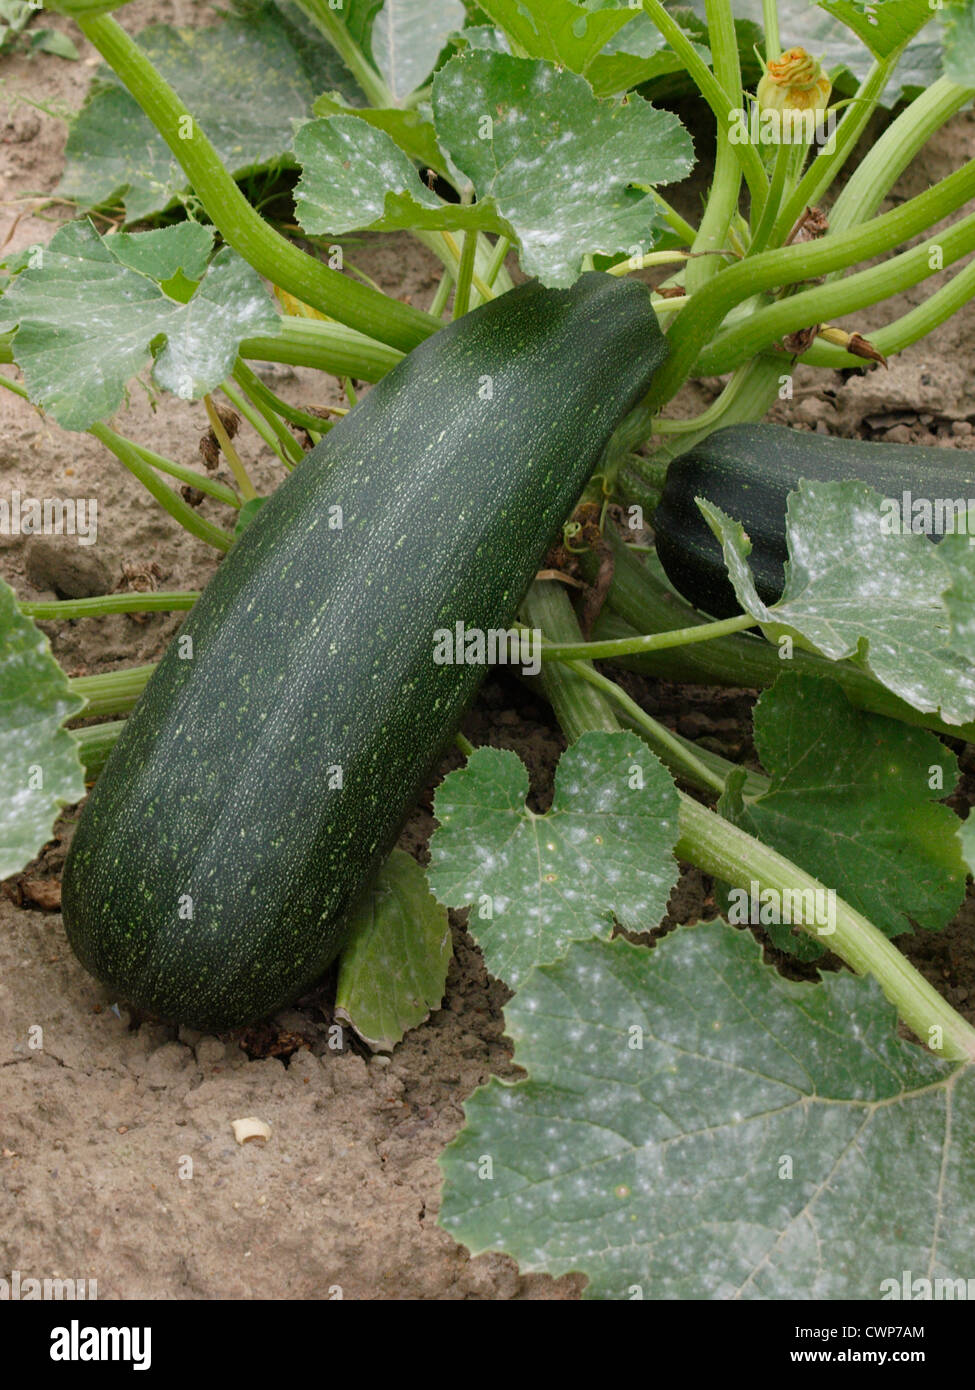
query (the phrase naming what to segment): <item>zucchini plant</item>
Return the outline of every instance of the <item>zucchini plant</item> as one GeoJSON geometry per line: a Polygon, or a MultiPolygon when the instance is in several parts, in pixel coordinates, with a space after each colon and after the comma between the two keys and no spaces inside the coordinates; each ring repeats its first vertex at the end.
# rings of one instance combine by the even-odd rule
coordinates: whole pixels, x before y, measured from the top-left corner
{"type": "Polygon", "coordinates": [[[4,766],[10,770],[2,871],[16,872],[99,771],[65,871],[65,924],[78,956],[121,1000],[198,1027],[234,1028],[300,995],[341,949],[339,1004],[364,1036],[388,1046],[425,1011],[406,1008],[381,945],[384,912],[424,970],[426,1007],[435,1006],[444,980],[443,909],[465,907],[490,971],[515,991],[506,1019],[527,1079],[477,1091],[445,1160],[444,1225],[473,1250],[508,1249],[526,1269],[582,1270],[597,1297],[875,1297],[905,1269],[959,1274],[972,1198],[975,1030],[910,963],[893,938],[943,929],[963,902],[975,839],[946,801],[958,781],[957,740],[975,739],[975,558],[960,524],[934,548],[915,526],[885,527],[885,502],[909,484],[961,497],[972,473],[870,446],[780,434],[756,423],[788,387],[794,366],[862,368],[930,333],[973,295],[975,160],[883,213],[884,199],[929,138],[973,98],[970,5],[856,4],[667,7],[485,0],[475,15],[445,4],[405,47],[391,30],[426,16],[423,4],[335,9],[322,0],[245,7],[206,41],[258,56],[265,42],[288,46],[295,132],[227,131],[219,105],[257,100],[245,86],[209,100],[179,43],[130,36],[106,0],[53,0],[109,65],[71,137],[69,184],[84,216],[6,260],[0,353],[21,372],[0,380],[66,429],[90,431],[190,535],[225,556],[206,590],[32,603],[1,589],[4,766]],[[389,847],[487,667],[493,633],[533,670],[568,740],[547,813],[527,809],[528,774],[514,754],[475,748],[438,788],[427,897],[389,847]],[[665,728],[598,661],[680,678],[763,687],[754,723],[761,772],[665,728]],[[192,611],[158,667],[67,680],[53,665],[35,621],[163,608],[192,611]],[[148,371],[150,388],[202,403],[221,477],[168,458],[112,427],[130,380],[148,371]],[[343,237],[405,230],[434,252],[443,269],[428,312],[385,295],[346,258],[343,237]],[[711,111],[717,132],[714,178],[696,226],[660,192],[692,169],[691,138],[654,93],[692,88],[711,111]],[[651,949],[624,938],[660,927],[681,859],[710,874],[726,920],[683,927],[651,949]],[[282,401],[251,364],[287,361],[340,376],[352,408],[329,418],[282,401]],[[293,170],[294,222],[277,224],[248,198],[248,176],[271,163],[293,170]],[[844,968],[789,983],[763,962],[748,925],[808,964],[829,949],[844,968]],[[267,501],[247,474],[230,406],[279,462],[283,483],[267,501]],[[106,105],[139,121],[140,164],[98,162],[106,105]],[[866,337],[857,314],[948,270],[922,304],[866,337]],[[586,636],[557,571],[573,556],[603,606],[586,636]],[[669,409],[685,381],[700,374],[728,377],[716,403],[693,419],[669,409]],[[662,494],[659,557],[632,540],[678,454],[662,494]],[[879,108],[908,98],[853,170],[852,155],[879,108]],[[98,231],[107,204],[118,202],[156,227],[98,231]],[[870,1230],[870,1257],[850,1257],[854,1222],[870,1230]],[[900,1202],[921,1169],[930,1201],[900,1202]],[[941,70],[919,81],[921,46],[941,70]],[[561,526],[563,545],[532,583],[561,526]],[[824,35],[844,58],[811,52],[824,35]]]}

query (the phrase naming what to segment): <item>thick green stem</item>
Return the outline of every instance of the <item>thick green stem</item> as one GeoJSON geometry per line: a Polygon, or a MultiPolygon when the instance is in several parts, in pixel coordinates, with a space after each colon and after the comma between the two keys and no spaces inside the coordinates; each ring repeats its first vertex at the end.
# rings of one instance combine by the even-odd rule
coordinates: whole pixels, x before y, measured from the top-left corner
{"type": "Polygon", "coordinates": [[[493,248],[482,278],[489,287],[493,287],[503,266],[511,244],[510,239],[500,234],[493,248]]]}
{"type": "MultiPolygon", "coordinates": [[[[731,142],[728,120],[716,124],[715,168],[707,203],[691,250],[700,253],[725,249],[731,220],[738,209],[742,169],[736,149],[731,142]]],[[[741,101],[741,75],[733,15],[729,0],[706,0],[706,13],[714,74],[731,106],[736,107],[741,101]]],[[[684,281],[688,295],[699,292],[721,268],[716,257],[704,256],[688,263],[684,281]]]]}
{"type": "MultiPolygon", "coordinates": [[[[898,1013],[920,1039],[945,1059],[975,1060],[975,1030],[951,1007],[874,924],[837,896],[835,900],[835,930],[828,936],[819,935],[811,922],[806,928],[814,938],[824,943],[857,974],[874,976],[898,1013]]],[[[780,893],[822,893],[826,887],[790,860],[682,794],[680,812],[680,837],[674,853],[722,881],[750,892],[756,882],[760,890],[770,888],[780,893]]]]}
{"type": "Polygon", "coordinates": [[[19,612],[36,620],[49,621],[72,620],[87,617],[97,617],[115,613],[190,610],[200,596],[198,591],[133,591],[84,598],[41,602],[22,601],[18,603],[19,612]]]}
{"type": "Polygon", "coordinates": [[[187,176],[209,217],[227,242],[259,273],[303,302],[376,339],[408,352],[439,326],[429,316],[337,272],[295,246],[267,224],[251,206],[176,92],[165,82],[139,47],[110,15],[78,18],[79,27],[121,80],[168,145],[187,176]]]}
{"type": "MultiPolygon", "coordinates": [[[[461,255],[458,268],[452,317],[457,320],[469,311],[471,300],[471,286],[474,267],[477,233],[469,230],[464,233],[461,255]]],[[[485,285],[483,289],[490,289],[485,285]]]]}
{"type": "Polygon", "coordinates": [[[125,727],[126,721],[120,720],[100,724],[81,729],[68,730],[78,745],[78,751],[88,779],[92,779],[100,773],[111,751],[125,727]]]}
{"type": "Polygon", "coordinates": [[[759,254],[767,247],[786,188],[792,153],[791,147],[783,142],[779,142],[776,151],[769,193],[748,249],[748,257],[759,254]]]}
{"type": "Polygon", "coordinates": [[[936,233],[912,249],[870,268],[783,298],[751,315],[742,323],[718,335],[697,357],[693,370],[696,375],[721,374],[735,368],[789,333],[832,320],[884,300],[930,277],[975,249],[975,216],[974,212],[947,230],[936,233]]]}
{"type": "MultiPolygon", "coordinates": [[[[539,676],[530,678],[531,682],[538,681],[552,706],[565,714],[568,722],[561,725],[571,742],[586,730],[617,731],[620,725],[604,698],[589,685],[578,668],[559,663],[543,666],[539,676]]],[[[561,583],[549,580],[535,580],[520,606],[520,615],[527,628],[541,631],[554,640],[571,641],[579,636],[579,626],[570,602],[561,583]]]]}
{"type": "Polygon", "coordinates": [[[112,714],[128,713],[135,705],[156,667],[154,663],[141,666],[90,676],[73,678],[68,682],[72,693],[84,699],[86,704],[79,717],[87,718],[112,714]]]}
{"type": "MultiPolygon", "coordinates": [[[[739,109],[739,95],[732,98],[707,66],[677,22],[658,0],[642,0],[643,7],[671,47],[681,58],[688,76],[693,81],[712,110],[720,130],[730,131],[731,123],[739,109]]],[[[762,206],[767,192],[768,183],[758,151],[750,144],[746,142],[733,147],[749,187],[753,205],[762,206]]]]}
{"type": "MultiPolygon", "coordinates": [[[[680,314],[668,336],[672,353],[655,378],[645,403],[650,408],[659,407],[673,396],[694,368],[702,345],[711,342],[721,322],[739,304],[755,294],[805,281],[888,251],[947,216],[975,194],[975,161],[971,161],[934,187],[857,228],[829,234],[818,241],[774,249],[722,270],[709,284],[707,294],[695,296],[680,314]]],[[[751,342],[750,321],[740,330],[751,342]]],[[[769,343],[753,345],[748,355],[769,343]]],[[[892,284],[888,292],[895,293],[900,284],[892,284]]],[[[889,275],[886,265],[877,268],[889,275]]]]}
{"type": "Polygon", "coordinates": [[[961,87],[941,77],[913,101],[891,124],[866,154],[837,198],[830,212],[830,228],[839,231],[855,226],[872,217],[897,180],[931,136],[943,127],[949,119],[975,96],[975,89],[961,87]]]}
{"type": "Polygon", "coordinates": [[[246,338],[240,343],[240,355],[246,359],[279,363],[316,369],[342,378],[348,376],[371,382],[378,381],[402,359],[403,353],[366,336],[343,324],[308,318],[290,317],[283,319],[279,334],[246,338]]]}
{"type": "MultiPolygon", "coordinates": [[[[971,302],[975,295],[975,261],[971,261],[949,281],[906,314],[881,328],[870,332],[870,342],[885,356],[893,355],[927,335],[971,302]]],[[[837,370],[844,368],[863,366],[863,361],[839,348],[818,340],[799,360],[805,364],[837,370]]]]}

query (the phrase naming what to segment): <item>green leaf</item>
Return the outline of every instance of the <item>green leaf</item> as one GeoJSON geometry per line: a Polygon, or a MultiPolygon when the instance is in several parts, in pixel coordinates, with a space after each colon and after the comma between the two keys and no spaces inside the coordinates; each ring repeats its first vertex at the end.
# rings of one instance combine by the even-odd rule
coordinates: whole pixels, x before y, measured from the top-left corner
{"type": "MultiPolygon", "coordinates": [[[[137,42],[162,75],[174,87],[231,172],[238,177],[288,161],[294,119],[307,117],[319,91],[336,88],[353,103],[362,103],[363,96],[331,46],[292,5],[265,4],[246,17],[230,17],[212,28],[193,29],[156,25],[140,31],[137,42]]],[[[71,127],[65,153],[65,170],[57,193],[87,208],[122,198],[128,223],[164,211],[187,192],[186,176],[153,126],[110,69],[100,66],[86,103],[71,127]]]]}
{"type": "Polygon", "coordinates": [[[31,33],[30,38],[30,46],[32,50],[44,52],[71,61],[77,61],[80,56],[76,46],[70,37],[57,31],[48,29],[42,29],[31,33]]]}
{"type": "Polygon", "coordinates": [[[469,923],[492,974],[516,989],[534,964],[563,956],[572,940],[611,935],[614,919],[632,930],[650,930],[661,922],[678,871],[671,852],[677,840],[678,795],[667,770],[632,733],[585,733],[563,755],[556,771],[552,809],[542,817],[527,809],[528,772],[514,752],[477,748],[465,767],[448,775],[435,793],[435,815],[440,824],[431,839],[428,878],[436,897],[447,906],[473,905],[469,923]]]}
{"type": "Polygon", "coordinates": [[[449,34],[463,24],[467,12],[460,0],[385,0],[384,6],[375,17],[371,37],[372,53],[376,64],[397,104],[402,104],[423,82],[430,74],[449,34]]]}
{"type": "MultiPolygon", "coordinates": [[[[913,39],[934,16],[935,11],[928,0],[872,0],[869,4],[859,3],[855,0],[819,0],[820,8],[853,31],[874,57],[887,58],[913,39]]],[[[828,54],[828,66],[835,61],[833,54],[828,54]]]]}
{"type": "Polygon", "coordinates": [[[466,1103],[466,1126],[441,1160],[446,1182],[440,1223],[472,1252],[506,1250],[524,1273],[582,1271],[590,1280],[587,1297],[629,1299],[878,1299],[908,1272],[930,1278],[965,1278],[970,1273],[975,1127],[975,1067],[946,1064],[896,1036],[896,1014],[874,981],[841,974],[812,985],[788,982],[762,963],[760,948],[750,935],[717,923],[676,931],[650,951],[621,940],[575,944],[562,962],[537,969],[506,1008],[506,1031],[516,1042],[515,1060],[530,1076],[514,1086],[493,1080],[466,1103]]]}
{"type": "Polygon", "coordinates": [[[246,530],[266,501],[266,497],[254,497],[243,503],[238,512],[233,534],[235,541],[246,530]]]}
{"type": "Polygon", "coordinates": [[[968,818],[962,823],[960,834],[963,855],[968,866],[969,874],[975,876],[975,817],[970,813],[968,818]]]}
{"type": "Polygon", "coordinates": [[[422,183],[414,164],[385,131],[353,116],[337,115],[307,122],[295,134],[294,149],[303,172],[294,192],[295,208],[302,228],[311,235],[337,235],[359,228],[386,231],[407,228],[443,229],[465,227],[514,234],[488,204],[473,207],[444,203],[422,183]]]}
{"type": "Polygon", "coordinates": [[[86,702],[71,692],[66,675],[51,654],[48,639],[31,620],[20,614],[14,592],[0,579],[0,784],[4,790],[0,803],[0,880],[14,874],[31,861],[49,839],[60,809],[84,797],[84,776],[75,741],[62,727],[65,721],[78,715],[86,702]]]}
{"type": "Polygon", "coordinates": [[[944,76],[963,87],[971,87],[975,71],[975,0],[954,0],[941,11],[944,40],[944,76]]]}
{"type": "Polygon", "coordinates": [[[166,228],[133,234],[122,232],[113,235],[109,244],[112,254],[119,262],[161,284],[173,279],[181,272],[188,280],[199,281],[204,275],[213,246],[214,234],[213,229],[190,220],[166,228]]]}
{"type": "Polygon", "coordinates": [[[385,132],[405,155],[412,160],[446,175],[447,163],[437,143],[433,125],[416,109],[401,110],[390,108],[351,108],[335,92],[321,95],[313,105],[314,116],[351,115],[385,132]]]}
{"type": "Polygon", "coordinates": [[[970,660],[975,650],[975,543],[975,526],[971,525],[975,518],[971,512],[966,520],[967,533],[947,534],[939,544],[939,554],[947,566],[951,579],[951,585],[944,597],[952,627],[950,644],[962,659],[970,660]]]}
{"type": "MultiPolygon", "coordinates": [[[[632,21],[608,42],[603,51],[595,57],[588,67],[585,75],[597,96],[621,93],[639,84],[652,83],[670,74],[683,74],[684,68],[683,59],[673,50],[645,11],[637,11],[632,21]]],[[[705,42],[707,31],[705,24],[689,10],[671,9],[672,15],[692,40],[694,48],[710,67],[711,53],[705,42]]],[[[751,47],[761,36],[756,25],[736,23],[736,32],[744,61],[754,63],[751,47]]],[[[686,89],[696,91],[688,78],[686,89]]]]}
{"type": "Polygon", "coordinates": [[[82,430],[112,415],[122,404],[126,383],[155,357],[153,375],[160,386],[188,400],[219,387],[234,365],[242,338],[258,333],[276,333],[281,321],[259,276],[227,246],[214,258],[191,298],[184,304],[169,298],[149,272],[167,276],[173,263],[186,254],[190,239],[182,227],[134,235],[119,245],[125,263],[114,254],[115,235],[101,238],[88,220],[67,224],[56,233],[36,268],[22,271],[3,296],[4,311],[20,323],[13,344],[14,359],[21,368],[31,401],[40,404],[66,430],[82,430]],[[137,250],[145,237],[145,255],[137,250]],[[163,249],[171,241],[173,257],[163,249]]]}
{"type": "Polygon", "coordinates": [[[407,1031],[422,1024],[443,999],[447,973],[452,954],[451,934],[446,912],[430,894],[423,870],[411,856],[395,848],[352,910],[353,932],[341,956],[336,998],[336,1017],[348,1022],[373,1051],[390,1052],[407,1031]]]}
{"type": "Polygon", "coordinates": [[[29,4],[27,0],[0,0],[0,22],[11,31],[15,33],[23,29],[29,22],[32,16],[38,12],[36,8],[29,4]]]}
{"type": "MultiPolygon", "coordinates": [[[[960,820],[938,800],[951,794],[958,779],[957,759],[932,733],[853,708],[840,688],[832,682],[786,673],[759,700],[754,713],[755,748],[772,781],[768,791],[755,799],[744,799],[739,788],[729,787],[718,806],[720,813],[827,884],[891,937],[917,926],[932,930],[946,927],[964,899],[966,872],[958,836],[960,820]]],[[[810,959],[830,946],[828,932],[816,939],[788,924],[766,924],[777,945],[810,959]]]]}
{"type": "Polygon", "coordinates": [[[468,25],[451,37],[459,44],[497,52],[510,53],[511,49],[507,39],[503,33],[492,25],[468,25]]]}
{"type": "Polygon", "coordinates": [[[540,60],[528,60],[471,48],[446,63],[433,80],[434,123],[441,147],[472,183],[480,205],[490,199],[500,216],[515,229],[525,273],[538,276],[546,285],[567,286],[576,278],[584,255],[648,249],[661,222],[654,201],[644,190],[683,178],[693,165],[693,145],[678,119],[633,95],[626,104],[597,101],[585,79],[540,60]]]}
{"type": "Polygon", "coordinates": [[[593,9],[567,0],[479,0],[479,8],[522,49],[526,57],[543,59],[584,75],[593,60],[619,31],[636,17],[639,11],[625,7],[593,9]]]}
{"type": "Polygon", "coordinates": [[[945,722],[961,724],[975,716],[975,667],[969,657],[950,648],[949,618],[943,597],[952,577],[937,548],[922,534],[892,532],[883,499],[860,482],[822,483],[803,480],[789,498],[786,527],[789,556],[783,598],[771,610],[758,598],[746,560],[751,548],[742,527],[704,499],[696,500],[721,545],[732,582],[743,609],[754,616],[772,637],[787,630],[832,661],[853,658],[915,709],[940,713],[945,722]]]}

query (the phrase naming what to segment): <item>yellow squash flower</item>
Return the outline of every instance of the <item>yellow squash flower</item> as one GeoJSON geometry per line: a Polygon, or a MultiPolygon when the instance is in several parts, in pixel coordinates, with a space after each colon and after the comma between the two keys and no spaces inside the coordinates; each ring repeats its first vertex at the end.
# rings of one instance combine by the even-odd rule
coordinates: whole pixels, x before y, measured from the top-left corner
{"type": "Polygon", "coordinates": [[[826,110],[831,92],[831,82],[822,69],[820,63],[800,47],[795,47],[767,63],[765,73],[757,88],[757,100],[761,111],[774,110],[781,112],[787,109],[803,111],[822,112],[826,110]]]}

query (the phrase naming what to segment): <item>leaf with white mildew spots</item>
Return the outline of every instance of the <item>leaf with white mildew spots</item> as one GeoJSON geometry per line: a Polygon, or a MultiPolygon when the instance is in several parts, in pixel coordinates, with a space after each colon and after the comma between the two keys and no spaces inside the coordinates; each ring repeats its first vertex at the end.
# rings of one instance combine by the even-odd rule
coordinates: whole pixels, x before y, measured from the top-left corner
{"type": "Polygon", "coordinates": [[[446,1180],[439,1223],[474,1254],[501,1249],[517,1259],[522,1273],[582,1271],[589,1279],[586,1297],[608,1299],[871,1299],[900,1294],[903,1274],[962,1281],[970,1275],[975,1165],[975,1066],[946,1063],[897,1037],[895,1012],[874,980],[841,973],[814,984],[786,981],[763,963],[761,948],[750,935],[713,922],[673,932],[651,951],[622,939],[574,944],[563,961],[536,969],[506,1008],[506,1029],[529,1078],[513,1085],[494,1080],[466,1101],[466,1126],[440,1161],[446,1180]]]}
{"type": "Polygon", "coordinates": [[[76,743],[61,725],[82,710],[84,701],[71,693],[65,674],[52,656],[48,639],[31,620],[20,614],[14,592],[0,580],[0,787],[0,880],[17,872],[33,859],[49,838],[59,809],[81,799],[84,794],[84,779],[76,743]]]}
{"type": "Polygon", "coordinates": [[[677,117],[632,93],[626,103],[597,100],[584,78],[545,62],[471,48],[443,65],[433,81],[433,111],[438,140],[460,171],[470,179],[480,205],[489,202],[513,229],[520,246],[522,269],[551,286],[568,286],[575,280],[584,255],[649,249],[662,222],[649,188],[682,179],[693,166],[693,144],[677,117]]]}
{"type": "Polygon", "coordinates": [[[542,58],[581,74],[585,73],[593,61],[620,30],[632,23],[643,11],[625,7],[588,8],[569,0],[481,0],[480,7],[509,38],[513,39],[523,53],[530,58],[542,58]]]}
{"type": "Polygon", "coordinates": [[[948,80],[967,87],[971,85],[971,75],[975,68],[975,4],[968,0],[967,3],[956,3],[939,10],[944,24],[944,75],[948,80]]]}
{"type": "Polygon", "coordinates": [[[610,936],[615,919],[632,930],[650,930],[659,924],[678,873],[672,851],[677,839],[678,794],[668,772],[640,739],[629,733],[586,733],[563,754],[556,772],[552,810],[539,816],[524,805],[529,783],[525,767],[513,752],[477,748],[464,768],[449,774],[436,793],[435,814],[440,824],[431,839],[430,885],[442,904],[457,907],[473,904],[468,927],[482,948],[489,971],[515,988],[534,964],[560,958],[573,940],[610,936]]]}
{"type": "MultiPolygon", "coordinates": [[[[318,92],[339,88],[345,98],[356,104],[364,101],[361,89],[330,42],[294,3],[254,0],[243,14],[222,15],[213,27],[177,27],[153,23],[139,31],[137,44],[159,74],[172,86],[214,146],[224,166],[238,178],[252,178],[267,170],[276,176],[290,146],[293,119],[307,117],[318,92]]],[[[162,136],[110,66],[99,65],[82,109],[71,123],[65,154],[65,171],[57,193],[85,208],[122,201],[130,225],[187,199],[189,179],[162,136]]],[[[367,36],[371,7],[346,0],[341,18],[358,42],[367,36]]]]}
{"type": "Polygon", "coordinates": [[[459,0],[386,0],[374,21],[371,38],[372,55],[397,105],[402,105],[410,94],[429,76],[450,32],[463,26],[466,11],[459,0]]]}
{"type": "Polygon", "coordinates": [[[88,219],[62,226],[35,265],[22,270],[3,296],[4,314],[19,324],[13,344],[14,359],[23,372],[29,396],[67,430],[83,430],[113,414],[123,402],[126,383],[152,361],[156,384],[186,399],[196,399],[219,386],[233,368],[242,338],[255,333],[277,333],[281,321],[258,274],[229,247],[224,247],[202,271],[199,238],[191,238],[178,226],[119,238],[100,236],[88,219]],[[188,268],[201,277],[196,286],[179,272],[188,268]]]}
{"type": "Polygon", "coordinates": [[[945,595],[945,602],[951,621],[951,646],[962,657],[970,661],[975,653],[975,515],[971,511],[966,516],[966,531],[945,536],[939,546],[939,557],[946,563],[952,584],[945,595]]]}
{"type": "Polygon", "coordinates": [[[677,119],[633,95],[626,106],[596,100],[584,79],[542,63],[474,49],[443,67],[435,79],[433,100],[437,138],[460,174],[470,179],[478,199],[472,203],[444,202],[422,183],[414,164],[389,134],[355,116],[338,114],[307,122],[296,132],[293,149],[303,172],[293,195],[301,227],[313,235],[339,235],[355,229],[477,230],[505,236],[520,246],[522,267],[550,286],[569,286],[576,280],[584,254],[648,249],[662,223],[648,186],[682,177],[692,165],[692,143],[677,119]]]}
{"type": "Polygon", "coordinates": [[[747,562],[751,547],[742,527],[705,499],[696,501],[722,546],[731,581],[744,611],[755,617],[769,636],[797,635],[803,644],[833,660],[853,659],[913,708],[939,714],[947,723],[960,724],[975,718],[975,663],[953,646],[945,597],[953,575],[936,547],[923,535],[892,530],[890,511],[881,496],[860,482],[804,482],[789,496],[786,529],[789,554],[783,598],[771,609],[758,597],[747,562]]]}
{"type": "Polygon", "coordinates": [[[293,194],[299,223],[308,234],[336,236],[354,229],[389,231],[406,228],[427,230],[474,229],[515,237],[513,229],[500,219],[491,202],[471,206],[444,202],[422,183],[414,163],[386,131],[352,115],[337,114],[310,121],[299,128],[294,139],[295,156],[303,171],[293,194]]]}

